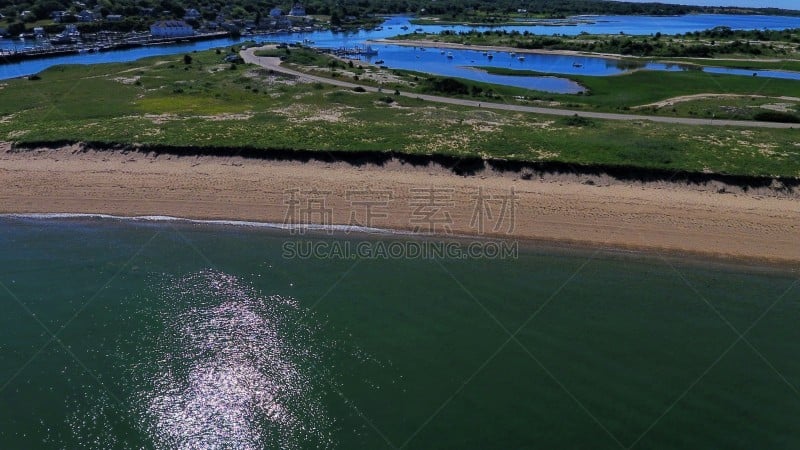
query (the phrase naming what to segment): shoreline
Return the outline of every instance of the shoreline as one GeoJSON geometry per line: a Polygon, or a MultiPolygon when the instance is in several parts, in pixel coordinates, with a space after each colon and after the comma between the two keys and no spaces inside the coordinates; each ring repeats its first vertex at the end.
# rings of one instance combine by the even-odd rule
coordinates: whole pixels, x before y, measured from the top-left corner
{"type": "Polygon", "coordinates": [[[528,54],[561,55],[559,56],[587,56],[615,60],[619,60],[626,59],[622,55],[592,52],[587,52],[572,50],[522,49],[524,48],[501,46],[479,45],[468,45],[457,43],[438,42],[429,40],[395,40],[388,38],[367,41],[388,45],[392,45],[433,48],[446,48],[464,50],[487,51],[523,53],[528,54]]]}
{"type": "Polygon", "coordinates": [[[685,254],[795,266],[800,260],[800,245],[797,240],[800,223],[800,201],[796,192],[783,197],[765,190],[726,191],[717,184],[695,185],[688,183],[619,180],[604,175],[564,174],[542,174],[527,180],[519,173],[503,173],[489,170],[469,175],[455,175],[450,169],[433,164],[413,165],[391,160],[380,165],[339,162],[259,160],[230,156],[185,156],[145,154],[119,150],[105,151],[86,150],[79,146],[10,152],[10,144],[0,144],[0,214],[58,213],[63,212],[125,216],[170,216],[196,220],[212,220],[286,224],[290,199],[288,191],[325,193],[327,219],[311,218],[310,222],[347,225],[353,217],[363,221],[366,205],[353,197],[359,192],[390,192],[392,199],[374,211],[386,214],[369,227],[406,233],[420,227],[420,205],[413,203],[436,189],[451,221],[433,230],[435,235],[446,224],[451,237],[512,238],[528,242],[550,242],[571,246],[685,254]],[[499,216],[501,199],[513,191],[518,198],[513,222],[478,230],[473,226],[479,189],[491,200],[495,219],[499,216]]]}
{"type": "MultiPolygon", "coordinates": [[[[602,254],[604,258],[632,257],[646,261],[678,262],[685,266],[696,266],[706,268],[710,265],[720,268],[740,271],[773,273],[777,272],[795,274],[800,273],[800,266],[793,261],[743,257],[734,257],[691,251],[613,246],[581,241],[558,240],[531,238],[460,235],[423,234],[395,229],[370,228],[341,225],[321,225],[310,224],[299,226],[305,231],[289,236],[300,236],[311,239],[327,238],[338,239],[354,239],[362,236],[368,239],[379,239],[438,240],[466,244],[486,242],[516,242],[518,250],[541,254],[574,255],[590,256],[594,254],[602,254]]],[[[242,229],[277,233],[289,231],[294,228],[282,223],[229,220],[198,219],[170,216],[124,216],[99,213],[82,213],[58,212],[54,213],[0,213],[0,224],[7,220],[99,222],[103,221],[138,224],[165,224],[186,225],[227,229],[242,229]]]]}

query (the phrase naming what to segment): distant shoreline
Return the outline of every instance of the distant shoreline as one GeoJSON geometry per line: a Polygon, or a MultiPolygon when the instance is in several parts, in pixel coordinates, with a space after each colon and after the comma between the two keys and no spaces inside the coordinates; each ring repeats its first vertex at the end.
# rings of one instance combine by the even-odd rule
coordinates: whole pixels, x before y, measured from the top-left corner
{"type": "MultiPolygon", "coordinates": [[[[391,208],[381,209],[386,215],[368,226],[378,229],[412,231],[420,226],[409,219],[419,212],[414,203],[414,190],[436,189],[445,195],[450,222],[448,227],[453,236],[475,236],[550,242],[571,245],[700,255],[726,259],[740,259],[788,265],[800,263],[800,246],[797,241],[800,213],[800,200],[796,191],[783,197],[766,189],[735,191],[715,183],[699,184],[624,181],[602,174],[538,174],[532,178],[520,173],[489,171],[463,176],[433,163],[414,165],[390,159],[380,166],[368,163],[244,159],[240,157],[154,155],[117,150],[95,151],[74,146],[9,153],[10,144],[0,144],[0,213],[54,213],[63,212],[125,216],[171,216],[192,219],[286,224],[288,190],[324,192],[331,225],[348,225],[353,213],[363,217],[363,206],[357,210],[348,194],[367,189],[392,193],[391,208]],[[517,198],[514,221],[496,229],[488,225],[481,234],[470,223],[475,219],[476,195],[481,188],[485,195],[498,199],[513,191],[517,198]]],[[[499,202],[492,204],[497,218],[499,202]]]]}

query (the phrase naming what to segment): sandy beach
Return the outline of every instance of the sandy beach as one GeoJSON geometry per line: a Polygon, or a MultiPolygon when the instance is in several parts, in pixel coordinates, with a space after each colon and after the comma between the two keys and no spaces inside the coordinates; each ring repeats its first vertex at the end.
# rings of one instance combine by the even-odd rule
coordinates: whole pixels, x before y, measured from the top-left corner
{"type": "Polygon", "coordinates": [[[388,229],[554,241],[572,244],[694,253],[717,257],[754,259],[783,263],[800,263],[800,199],[794,194],[781,196],[767,192],[737,192],[715,186],[687,186],[676,183],[630,183],[608,178],[573,175],[534,176],[486,171],[470,176],[459,176],[440,166],[415,167],[393,160],[381,166],[340,163],[255,160],[236,157],[184,157],[116,151],[82,151],[77,147],[9,152],[10,143],[0,144],[0,213],[100,213],[124,216],[165,215],[197,219],[221,219],[281,223],[314,222],[363,225],[388,229]]]}

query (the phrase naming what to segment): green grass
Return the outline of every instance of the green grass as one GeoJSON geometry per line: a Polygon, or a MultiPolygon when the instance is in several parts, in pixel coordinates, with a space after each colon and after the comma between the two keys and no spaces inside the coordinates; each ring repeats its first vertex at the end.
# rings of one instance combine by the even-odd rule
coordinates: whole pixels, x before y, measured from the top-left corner
{"type": "Polygon", "coordinates": [[[800,72],[800,60],[780,60],[772,61],[750,60],[740,60],[716,58],[711,59],[689,58],[670,58],[660,59],[659,57],[658,62],[672,62],[682,64],[694,64],[704,66],[722,67],[759,70],[776,70],[795,71],[800,72]]]}
{"type": "Polygon", "coordinates": [[[600,110],[622,110],[679,96],[707,93],[800,97],[800,82],[793,80],[772,79],[708,73],[697,71],[669,72],[650,71],[642,70],[623,75],[599,77],[593,76],[549,74],[540,72],[490,67],[482,67],[487,73],[505,75],[530,76],[552,75],[575,80],[588,89],[590,95],[574,96],[576,95],[542,94],[543,97],[557,101],[578,103],[590,108],[600,110]]]}
{"type": "MultiPolygon", "coordinates": [[[[193,63],[185,66],[182,55],[156,57],[127,63],[86,66],[62,66],[45,70],[38,81],[20,79],[7,81],[0,104],[0,140],[31,142],[89,141],[110,143],[224,147],[285,148],[326,151],[352,151],[371,150],[484,157],[528,161],[556,161],[580,164],[596,164],[736,174],[800,177],[800,152],[797,130],[731,129],[634,122],[592,120],[585,121],[429,103],[409,96],[400,96],[390,105],[380,99],[388,94],[360,93],[319,84],[297,84],[244,64],[231,71],[221,55],[211,51],[193,54],[193,63]]],[[[642,90],[629,86],[627,95],[640,102],[649,97],[642,90]]],[[[582,99],[602,98],[600,93],[582,99]]]]}

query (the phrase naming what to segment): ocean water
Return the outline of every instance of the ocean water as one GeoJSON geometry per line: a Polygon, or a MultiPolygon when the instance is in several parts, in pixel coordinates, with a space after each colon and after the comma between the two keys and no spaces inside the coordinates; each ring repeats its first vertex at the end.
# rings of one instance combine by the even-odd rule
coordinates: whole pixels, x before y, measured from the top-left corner
{"type": "Polygon", "coordinates": [[[800,448],[800,359],[800,291],[797,268],[773,268],[631,253],[521,245],[516,259],[329,259],[287,258],[285,242],[427,242],[410,236],[309,233],[298,237],[283,230],[193,223],[3,217],[0,226],[0,448],[276,448],[285,449],[476,448],[800,448]]]}

